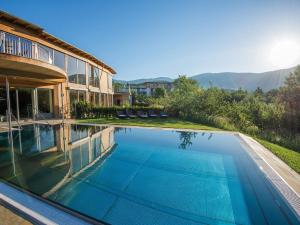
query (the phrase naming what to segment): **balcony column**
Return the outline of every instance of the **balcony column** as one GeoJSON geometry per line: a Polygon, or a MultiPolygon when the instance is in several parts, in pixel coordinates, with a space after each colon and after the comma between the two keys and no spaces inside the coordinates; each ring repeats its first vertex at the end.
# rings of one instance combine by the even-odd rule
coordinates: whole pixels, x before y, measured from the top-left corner
{"type": "Polygon", "coordinates": [[[12,141],[12,133],[11,118],[11,111],[10,96],[9,89],[10,91],[9,83],[9,81],[6,75],[6,87],[7,103],[7,119],[9,130],[9,141],[12,141]]]}

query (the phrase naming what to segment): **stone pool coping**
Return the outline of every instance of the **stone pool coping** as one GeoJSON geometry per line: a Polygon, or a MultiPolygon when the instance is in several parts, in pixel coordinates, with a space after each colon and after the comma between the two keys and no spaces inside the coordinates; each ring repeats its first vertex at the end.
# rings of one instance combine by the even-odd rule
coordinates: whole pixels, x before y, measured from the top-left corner
{"type": "Polygon", "coordinates": [[[240,139],[242,143],[241,143],[248,152],[252,159],[270,182],[273,186],[288,204],[287,204],[291,211],[295,214],[300,222],[300,197],[299,193],[300,189],[300,175],[292,169],[280,159],[269,150],[252,138],[243,134],[239,133],[237,135],[240,139]]]}
{"type": "Polygon", "coordinates": [[[82,225],[97,224],[101,225],[102,223],[93,220],[82,216],[73,212],[68,212],[60,206],[49,203],[44,200],[41,200],[37,197],[31,194],[14,187],[1,181],[0,182],[0,205],[6,208],[11,209],[18,215],[23,217],[28,221],[34,224],[39,224],[56,225],[60,224],[69,225],[73,225],[78,224],[82,225]]]}

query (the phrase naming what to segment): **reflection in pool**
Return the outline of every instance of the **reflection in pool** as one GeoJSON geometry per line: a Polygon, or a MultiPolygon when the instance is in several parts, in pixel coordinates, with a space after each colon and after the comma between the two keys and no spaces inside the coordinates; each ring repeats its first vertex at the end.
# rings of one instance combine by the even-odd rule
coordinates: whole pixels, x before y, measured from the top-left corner
{"type": "Polygon", "coordinates": [[[282,198],[261,172],[242,145],[239,139],[234,134],[203,132],[188,132],[167,130],[132,128],[122,128],[76,125],[53,126],[39,125],[26,126],[20,131],[14,131],[12,144],[7,141],[7,133],[0,133],[0,177],[6,181],[82,214],[107,223],[124,225],[129,224],[236,224],[299,224],[299,222],[282,198]]]}
{"type": "Polygon", "coordinates": [[[79,171],[103,156],[114,146],[113,135],[113,129],[99,126],[91,127],[79,125],[57,125],[53,126],[38,124],[23,126],[21,130],[13,130],[13,142],[8,141],[8,134],[5,132],[0,133],[0,177],[22,188],[39,195],[47,195],[58,184],[67,178],[71,177],[79,171]]]}

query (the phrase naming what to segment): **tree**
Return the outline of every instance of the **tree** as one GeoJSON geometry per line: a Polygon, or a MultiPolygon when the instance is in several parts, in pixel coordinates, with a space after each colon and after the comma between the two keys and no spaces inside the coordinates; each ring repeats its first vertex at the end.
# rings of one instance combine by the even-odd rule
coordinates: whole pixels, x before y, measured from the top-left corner
{"type": "Polygon", "coordinates": [[[263,97],[264,93],[262,89],[259,87],[258,86],[254,92],[254,96],[259,97],[263,97]]]}
{"type": "Polygon", "coordinates": [[[185,118],[190,119],[190,116],[194,110],[191,108],[194,106],[195,98],[200,91],[200,89],[196,81],[188,78],[185,76],[179,76],[174,82],[174,89],[169,97],[168,106],[167,106],[170,110],[173,115],[178,116],[185,118]]]}
{"type": "Polygon", "coordinates": [[[124,86],[123,84],[116,82],[113,83],[113,88],[115,92],[119,92],[124,86]]]}
{"type": "Polygon", "coordinates": [[[166,89],[162,87],[159,87],[155,89],[154,93],[153,97],[154,95],[154,98],[162,98],[166,96],[166,89]]]}
{"type": "Polygon", "coordinates": [[[299,133],[300,129],[300,66],[298,66],[294,72],[290,74],[290,76],[286,78],[285,85],[281,90],[280,96],[281,102],[285,107],[287,124],[289,124],[289,129],[294,133],[298,131],[299,133]]]}

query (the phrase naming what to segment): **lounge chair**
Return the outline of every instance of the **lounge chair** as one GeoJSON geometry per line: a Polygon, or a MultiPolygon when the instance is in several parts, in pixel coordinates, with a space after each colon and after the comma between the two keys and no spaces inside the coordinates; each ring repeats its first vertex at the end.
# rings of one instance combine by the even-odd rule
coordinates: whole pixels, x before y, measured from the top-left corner
{"type": "Polygon", "coordinates": [[[140,111],[137,112],[137,115],[141,118],[148,118],[148,117],[147,113],[140,110],[140,111]]]}
{"type": "Polygon", "coordinates": [[[115,113],[117,113],[117,117],[120,118],[124,118],[122,119],[127,118],[127,115],[123,113],[125,112],[119,110],[115,113]]]}
{"type": "Polygon", "coordinates": [[[158,116],[159,115],[155,113],[154,110],[149,110],[148,113],[149,117],[153,118],[157,118],[158,116]]]}
{"type": "Polygon", "coordinates": [[[160,117],[163,118],[167,118],[168,116],[168,114],[164,112],[160,112],[160,117]]]}
{"type": "Polygon", "coordinates": [[[137,117],[133,112],[132,110],[127,109],[126,112],[127,116],[132,119],[136,118],[137,117]]]}

